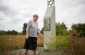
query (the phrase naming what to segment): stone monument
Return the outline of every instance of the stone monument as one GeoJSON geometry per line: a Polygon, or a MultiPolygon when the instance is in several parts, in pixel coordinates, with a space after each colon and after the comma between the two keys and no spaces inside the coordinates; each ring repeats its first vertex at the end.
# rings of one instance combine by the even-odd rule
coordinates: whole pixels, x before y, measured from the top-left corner
{"type": "Polygon", "coordinates": [[[47,0],[47,8],[44,18],[44,46],[45,50],[46,48],[50,48],[49,47],[48,43],[52,42],[51,38],[56,36],[55,25],[55,1],[53,0],[47,0]]]}

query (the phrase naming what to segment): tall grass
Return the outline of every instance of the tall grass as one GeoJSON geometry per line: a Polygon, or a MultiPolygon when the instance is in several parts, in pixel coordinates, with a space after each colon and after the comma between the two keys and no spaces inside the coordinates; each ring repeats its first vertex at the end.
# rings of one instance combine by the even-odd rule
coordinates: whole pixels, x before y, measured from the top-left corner
{"type": "Polygon", "coordinates": [[[24,40],[24,38],[25,40],[24,35],[0,35],[0,51],[10,51],[16,49],[22,48],[23,46],[24,40]]]}
{"type": "MultiPolygon", "coordinates": [[[[22,49],[24,45],[25,39],[25,35],[0,35],[0,52],[5,51],[9,51],[18,49],[22,49]]],[[[42,38],[38,36],[38,40],[37,43],[38,41],[38,46],[43,46],[43,39],[42,38]]]]}

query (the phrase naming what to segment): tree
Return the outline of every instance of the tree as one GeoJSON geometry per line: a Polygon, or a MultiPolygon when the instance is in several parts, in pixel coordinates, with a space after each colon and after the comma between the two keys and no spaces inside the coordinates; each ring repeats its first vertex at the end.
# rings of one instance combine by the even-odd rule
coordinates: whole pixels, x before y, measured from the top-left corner
{"type": "Polygon", "coordinates": [[[6,34],[13,34],[14,35],[19,34],[17,31],[13,30],[11,30],[13,31],[9,30],[4,32],[6,32],[6,34]]]}
{"type": "Polygon", "coordinates": [[[20,33],[19,32],[14,30],[10,30],[6,31],[5,30],[1,31],[0,29],[0,35],[4,35],[6,34],[13,35],[11,34],[15,35],[20,33]]]}
{"type": "Polygon", "coordinates": [[[22,33],[25,34],[26,34],[26,31],[27,23],[24,23],[23,25],[23,29],[22,33]]]}
{"type": "Polygon", "coordinates": [[[85,23],[83,24],[74,24],[70,27],[76,29],[77,31],[78,32],[79,32],[81,37],[85,37],[85,23]]]}
{"type": "Polygon", "coordinates": [[[15,35],[20,33],[16,32],[18,31],[13,30],[10,32],[15,35]]]}
{"type": "Polygon", "coordinates": [[[2,35],[6,34],[6,31],[4,31],[0,30],[0,35],[2,35]]]}
{"type": "Polygon", "coordinates": [[[56,35],[64,35],[68,34],[67,28],[65,24],[64,23],[60,24],[61,23],[56,23],[56,35]]]}

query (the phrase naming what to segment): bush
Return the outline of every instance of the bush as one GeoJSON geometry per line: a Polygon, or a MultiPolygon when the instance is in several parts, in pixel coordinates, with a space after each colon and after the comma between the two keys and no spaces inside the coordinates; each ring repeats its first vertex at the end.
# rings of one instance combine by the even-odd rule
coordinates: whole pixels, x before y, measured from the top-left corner
{"type": "Polygon", "coordinates": [[[68,33],[66,25],[64,23],[60,24],[61,23],[56,23],[56,35],[67,35],[68,33]]]}
{"type": "Polygon", "coordinates": [[[52,39],[53,40],[52,43],[49,43],[49,46],[54,47],[56,47],[54,48],[61,50],[59,49],[63,49],[69,45],[68,40],[68,36],[64,36],[66,35],[62,36],[57,36],[52,39]]]}
{"type": "Polygon", "coordinates": [[[76,29],[74,33],[74,29],[70,35],[69,40],[69,44],[70,44],[68,48],[65,48],[64,53],[65,51],[65,55],[85,55],[85,38],[84,37],[80,38],[78,34],[79,33],[75,33],[76,31],[76,29]],[[74,34],[75,34],[75,35],[74,36],[74,34]]]}

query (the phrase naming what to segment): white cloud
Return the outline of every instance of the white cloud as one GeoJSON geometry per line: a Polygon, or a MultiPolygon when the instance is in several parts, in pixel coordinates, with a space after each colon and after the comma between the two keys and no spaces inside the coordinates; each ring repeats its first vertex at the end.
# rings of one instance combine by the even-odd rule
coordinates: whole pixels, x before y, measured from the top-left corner
{"type": "Polygon", "coordinates": [[[64,22],[67,26],[67,27],[71,28],[69,27],[73,24],[71,23],[85,23],[85,0],[56,0],[56,21],[59,22],[64,22]]]}
{"type": "Polygon", "coordinates": [[[3,12],[0,11],[0,24],[2,21],[2,23],[6,22],[10,22],[11,20],[11,18],[3,13],[3,12]]]}

